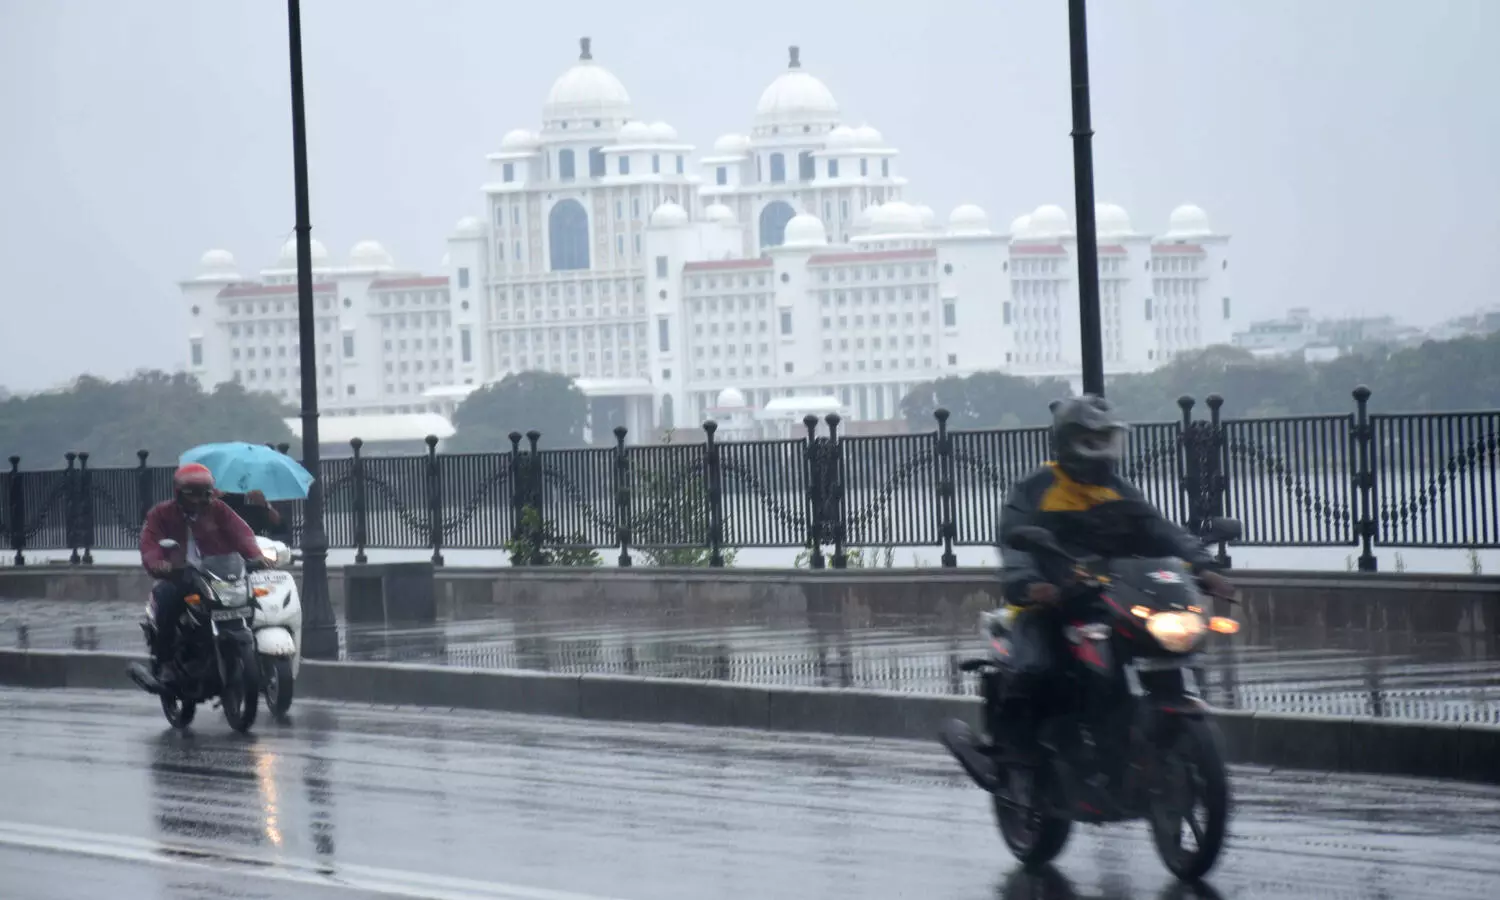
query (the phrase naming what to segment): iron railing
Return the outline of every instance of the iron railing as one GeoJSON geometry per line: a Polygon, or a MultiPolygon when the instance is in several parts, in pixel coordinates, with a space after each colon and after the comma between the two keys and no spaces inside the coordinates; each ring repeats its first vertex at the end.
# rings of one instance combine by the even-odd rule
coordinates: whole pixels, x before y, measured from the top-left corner
{"type": "MultiPolygon", "coordinates": [[[[698,548],[710,565],[722,565],[724,549],[739,547],[803,547],[813,568],[847,566],[850,547],[940,547],[943,565],[956,566],[954,547],[992,545],[1004,493],[1014,481],[1049,458],[1046,428],[950,432],[947,411],[938,410],[932,432],[880,437],[844,437],[838,415],[805,418],[805,435],[790,439],[725,442],[708,421],[704,443],[626,446],[626,429],[616,427],[614,447],[546,451],[537,432],[511,434],[508,452],[438,454],[432,437],[426,454],[407,457],[366,456],[356,438],[351,457],[321,461],[329,542],[365,561],[367,549],[428,549],[439,564],[444,549],[532,548],[521,564],[541,562],[543,547],[612,549],[622,567],[632,564],[632,551],[698,548]]],[[[1222,397],[1207,397],[1208,418],[1194,418],[1195,400],[1180,398],[1181,420],[1135,425],[1123,471],[1170,518],[1197,532],[1215,514],[1241,519],[1246,546],[1358,547],[1360,571],[1377,570],[1376,547],[1500,548],[1500,411],[1371,415],[1368,389],[1358,388],[1350,414],[1238,420],[1222,418],[1222,397]]],[[[34,550],[68,550],[73,563],[88,564],[94,551],[132,549],[149,506],[170,496],[171,467],[152,466],[144,449],[135,468],[91,468],[88,452],[67,453],[63,468],[23,472],[18,456],[0,476],[0,526],[18,566],[34,550]]],[[[301,502],[278,504],[295,537],[300,533],[301,502]]]]}

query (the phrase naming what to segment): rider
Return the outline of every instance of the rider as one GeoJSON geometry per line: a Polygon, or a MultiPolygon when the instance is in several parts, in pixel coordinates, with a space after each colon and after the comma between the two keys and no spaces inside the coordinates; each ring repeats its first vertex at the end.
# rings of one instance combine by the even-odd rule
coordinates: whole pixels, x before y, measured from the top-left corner
{"type": "Polygon", "coordinates": [[[1055,459],[1017,482],[1009,489],[999,525],[1004,599],[1017,610],[1012,626],[1011,676],[998,713],[1011,752],[1024,763],[1038,759],[1037,731],[1045,714],[1047,692],[1062,654],[1062,617],[1056,605],[1069,572],[1057,562],[1006,546],[1007,535],[1020,526],[1038,526],[1057,534],[1061,540],[1103,555],[1129,553],[1151,556],[1172,556],[1184,559],[1209,593],[1226,596],[1233,592],[1228,581],[1209,568],[1214,559],[1199,544],[1147,502],[1141,492],[1117,473],[1129,427],[1115,416],[1109,403],[1100,396],[1086,394],[1053,404],[1052,442],[1055,459]],[[1132,513],[1123,521],[1111,522],[1106,503],[1129,500],[1132,513]]]}
{"type": "Polygon", "coordinates": [[[180,467],[173,475],[174,498],[157,504],[148,513],[140,536],[140,553],[143,566],[157,581],[152,591],[156,628],[151,673],[158,687],[171,687],[177,676],[172,661],[178,623],[185,609],[186,585],[173,575],[188,563],[210,556],[238,553],[247,559],[248,567],[258,567],[264,559],[251,528],[222,501],[215,498],[214,479],[210,470],[201,464],[190,463],[180,467]],[[176,540],[177,546],[168,551],[158,545],[164,539],[176,540]]]}

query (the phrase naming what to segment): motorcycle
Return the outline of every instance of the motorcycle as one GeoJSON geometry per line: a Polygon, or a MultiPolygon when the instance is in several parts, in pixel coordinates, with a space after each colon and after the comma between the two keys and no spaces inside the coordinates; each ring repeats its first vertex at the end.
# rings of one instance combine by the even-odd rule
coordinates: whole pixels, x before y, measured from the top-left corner
{"type": "MultiPolygon", "coordinates": [[[[1224,839],[1230,803],[1230,787],[1218,730],[1196,688],[1196,660],[1208,633],[1236,634],[1238,622],[1206,612],[1203,594],[1180,558],[1074,556],[1051,531],[1022,526],[1006,537],[1007,546],[1072,567],[1073,579],[1058,600],[1069,657],[1037,735],[1043,759],[1033,766],[1004,761],[1004,736],[998,713],[1005,698],[1015,609],[981,614],[980,633],[989,645],[986,656],[964,661],[962,669],[980,674],[985,740],[963,721],[951,720],[942,728],[941,741],[974,781],[990,793],[1001,836],[1013,855],[1027,866],[1042,866],[1061,854],[1074,823],[1098,824],[1147,819],[1162,862],[1173,874],[1186,881],[1198,880],[1215,866],[1224,839]],[[1184,845],[1184,825],[1193,839],[1192,849],[1184,845]]],[[[1238,539],[1242,527],[1236,520],[1211,519],[1201,538],[1204,546],[1238,539]]]]}
{"type": "Polygon", "coordinates": [[[302,635],[302,610],[295,580],[290,572],[284,570],[295,558],[289,547],[281,542],[262,537],[256,537],[268,567],[249,574],[249,585],[257,609],[253,629],[262,681],[261,686],[268,710],[278,718],[285,716],[293,700],[296,677],[300,668],[300,643],[302,635]]]}
{"type": "MultiPolygon", "coordinates": [[[[209,556],[181,571],[189,587],[173,653],[179,680],[173,688],[164,691],[141,663],[130,666],[129,675],[142,689],[158,694],[166,720],[175,728],[186,728],[193,722],[198,704],[217,698],[230,727],[241,733],[248,732],[257,718],[260,683],[256,644],[251,625],[256,611],[244,560],[239,554],[209,556]]],[[[149,649],[154,643],[156,624],[154,604],[148,604],[146,619],[140,623],[149,649]]],[[[177,541],[165,538],[158,545],[167,551],[178,547],[177,541]]]]}

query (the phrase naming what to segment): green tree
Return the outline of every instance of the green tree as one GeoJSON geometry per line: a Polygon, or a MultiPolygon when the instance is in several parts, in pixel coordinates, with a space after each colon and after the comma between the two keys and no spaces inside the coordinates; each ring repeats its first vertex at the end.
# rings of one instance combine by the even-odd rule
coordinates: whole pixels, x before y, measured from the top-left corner
{"type": "Polygon", "coordinates": [[[959,430],[1014,428],[1044,424],[1049,418],[1048,408],[1051,401],[1069,396],[1069,384],[1060,378],[1035,380],[996,372],[981,372],[965,377],[950,376],[917,385],[903,399],[901,405],[902,415],[913,430],[926,431],[935,427],[934,413],[940,407],[950,412],[949,429],[959,430]]]}
{"type": "Polygon", "coordinates": [[[545,521],[535,506],[527,506],[522,511],[520,531],[504,544],[512,567],[519,567],[532,565],[574,567],[599,567],[602,560],[598,552],[588,545],[588,539],[581,535],[562,536],[552,522],[545,521]]]}
{"type": "Polygon", "coordinates": [[[234,441],[296,444],[283,419],[295,413],[272,395],[248,392],[236,383],[223,384],[205,393],[194,378],[184,373],[144,371],[117,382],[84,375],[64,389],[0,400],[0,453],[20,455],[28,469],[61,465],[67,451],[89,451],[92,466],[119,466],[137,463],[136,450],[147,449],[154,464],[170,464],[186,449],[204,443],[234,441]]]}
{"type": "Polygon", "coordinates": [[[448,443],[449,449],[460,452],[509,450],[508,433],[538,430],[542,435],[540,446],[546,449],[564,449],[584,446],[584,431],[588,421],[588,400],[569,376],[555,373],[529,371],[508,375],[499,382],[476,389],[454,412],[455,435],[448,443]]]}

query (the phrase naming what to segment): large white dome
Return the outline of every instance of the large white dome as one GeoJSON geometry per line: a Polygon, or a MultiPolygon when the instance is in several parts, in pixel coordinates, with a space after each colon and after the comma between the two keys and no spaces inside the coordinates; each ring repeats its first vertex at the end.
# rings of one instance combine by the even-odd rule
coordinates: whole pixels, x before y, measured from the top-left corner
{"type": "Polygon", "coordinates": [[[788,247],[809,247],[826,246],[827,242],[826,230],[822,221],[815,216],[803,213],[795,216],[786,223],[783,246],[788,247]]]}
{"type": "Polygon", "coordinates": [[[923,230],[922,214],[919,209],[904,201],[895,200],[873,207],[870,212],[870,234],[896,235],[917,233],[923,230]]]}
{"type": "Polygon", "coordinates": [[[859,143],[855,129],[845,125],[840,125],[829,131],[825,145],[830,149],[855,148],[859,143]]]}
{"type": "Polygon", "coordinates": [[[205,275],[228,274],[236,271],[236,262],[231,252],[223,249],[210,249],[204,253],[200,259],[200,268],[205,275]]]}
{"type": "MultiPolygon", "coordinates": [[[[278,262],[288,268],[294,268],[297,263],[297,242],[295,235],[281,246],[278,262]]],[[[312,238],[310,242],[310,252],[312,261],[314,265],[326,262],[328,255],[326,248],[318,239],[312,238]]]]}
{"type": "Polygon", "coordinates": [[[990,233],[989,220],[985,211],[977,205],[968,204],[958,206],[951,212],[948,222],[948,230],[953,234],[976,235],[990,233]]]}
{"type": "Polygon", "coordinates": [[[649,125],[649,133],[652,140],[659,143],[675,143],[679,140],[678,132],[666,122],[659,121],[649,125]]]}
{"type": "Polygon", "coordinates": [[[714,203],[705,208],[704,212],[704,216],[708,221],[721,223],[732,224],[737,221],[733,212],[728,206],[718,203],[714,203]]]}
{"type": "Polygon", "coordinates": [[[748,405],[745,396],[739,389],[732,387],[726,387],[717,394],[716,408],[723,410],[732,410],[743,409],[748,405]]]}
{"type": "Polygon", "coordinates": [[[393,258],[379,242],[374,240],[362,240],[354,245],[350,252],[350,267],[361,269],[387,269],[393,267],[393,258]]]}
{"type": "Polygon", "coordinates": [[[1024,238],[1029,234],[1031,214],[1024,214],[1015,218],[1010,225],[1010,234],[1012,238],[1024,238]]]}
{"type": "Polygon", "coordinates": [[[539,145],[539,138],[528,129],[521,128],[512,130],[505,135],[501,142],[502,151],[513,152],[519,152],[533,150],[539,145]]]}
{"type": "Polygon", "coordinates": [[[453,237],[466,238],[482,236],[484,231],[484,222],[476,216],[465,216],[456,223],[453,230],[453,237]]]}
{"type": "Polygon", "coordinates": [[[1118,205],[1110,203],[1097,203],[1095,208],[1096,228],[1096,236],[1101,237],[1113,237],[1126,236],[1133,233],[1132,228],[1128,214],[1124,208],[1118,205]]]}
{"type": "Polygon", "coordinates": [[[1187,238],[1208,236],[1213,234],[1206,212],[1199,206],[1192,204],[1183,204],[1174,209],[1170,215],[1167,237],[1174,238],[1187,238]]]}
{"type": "Polygon", "coordinates": [[[748,151],[750,144],[750,139],[742,134],[732,133],[721,136],[715,141],[714,148],[715,153],[726,156],[741,155],[748,151]]]}
{"type": "Polygon", "coordinates": [[[1074,234],[1067,212],[1059,206],[1048,204],[1040,206],[1030,215],[1029,222],[1028,237],[1039,238],[1057,238],[1074,234]]]}
{"type": "Polygon", "coordinates": [[[854,138],[860,149],[872,149],[882,147],[884,143],[882,134],[870,125],[866,124],[854,130],[854,138]]]}
{"type": "Polygon", "coordinates": [[[838,105],[831,92],[821,80],[801,69],[799,50],[792,46],[788,70],[776,78],[763,92],[757,104],[755,123],[757,129],[766,129],[810,125],[831,126],[837,123],[839,115],[838,105]]]}
{"type": "Polygon", "coordinates": [[[593,61],[589,38],[582,38],[580,59],[559,77],[551,87],[544,106],[545,125],[559,120],[598,119],[620,120],[629,117],[631,105],[630,97],[620,80],[608,70],[593,61]]]}
{"type": "Polygon", "coordinates": [[[671,228],[684,226],[688,224],[688,216],[684,208],[672,201],[666,201],[656,208],[650,216],[650,226],[654,228],[671,228]]]}
{"type": "Polygon", "coordinates": [[[641,121],[629,121],[619,131],[617,136],[620,144],[631,145],[649,143],[652,139],[652,127],[641,121]]]}
{"type": "Polygon", "coordinates": [[[934,210],[929,205],[921,204],[916,207],[923,230],[930,230],[934,224],[936,219],[934,210]]]}

